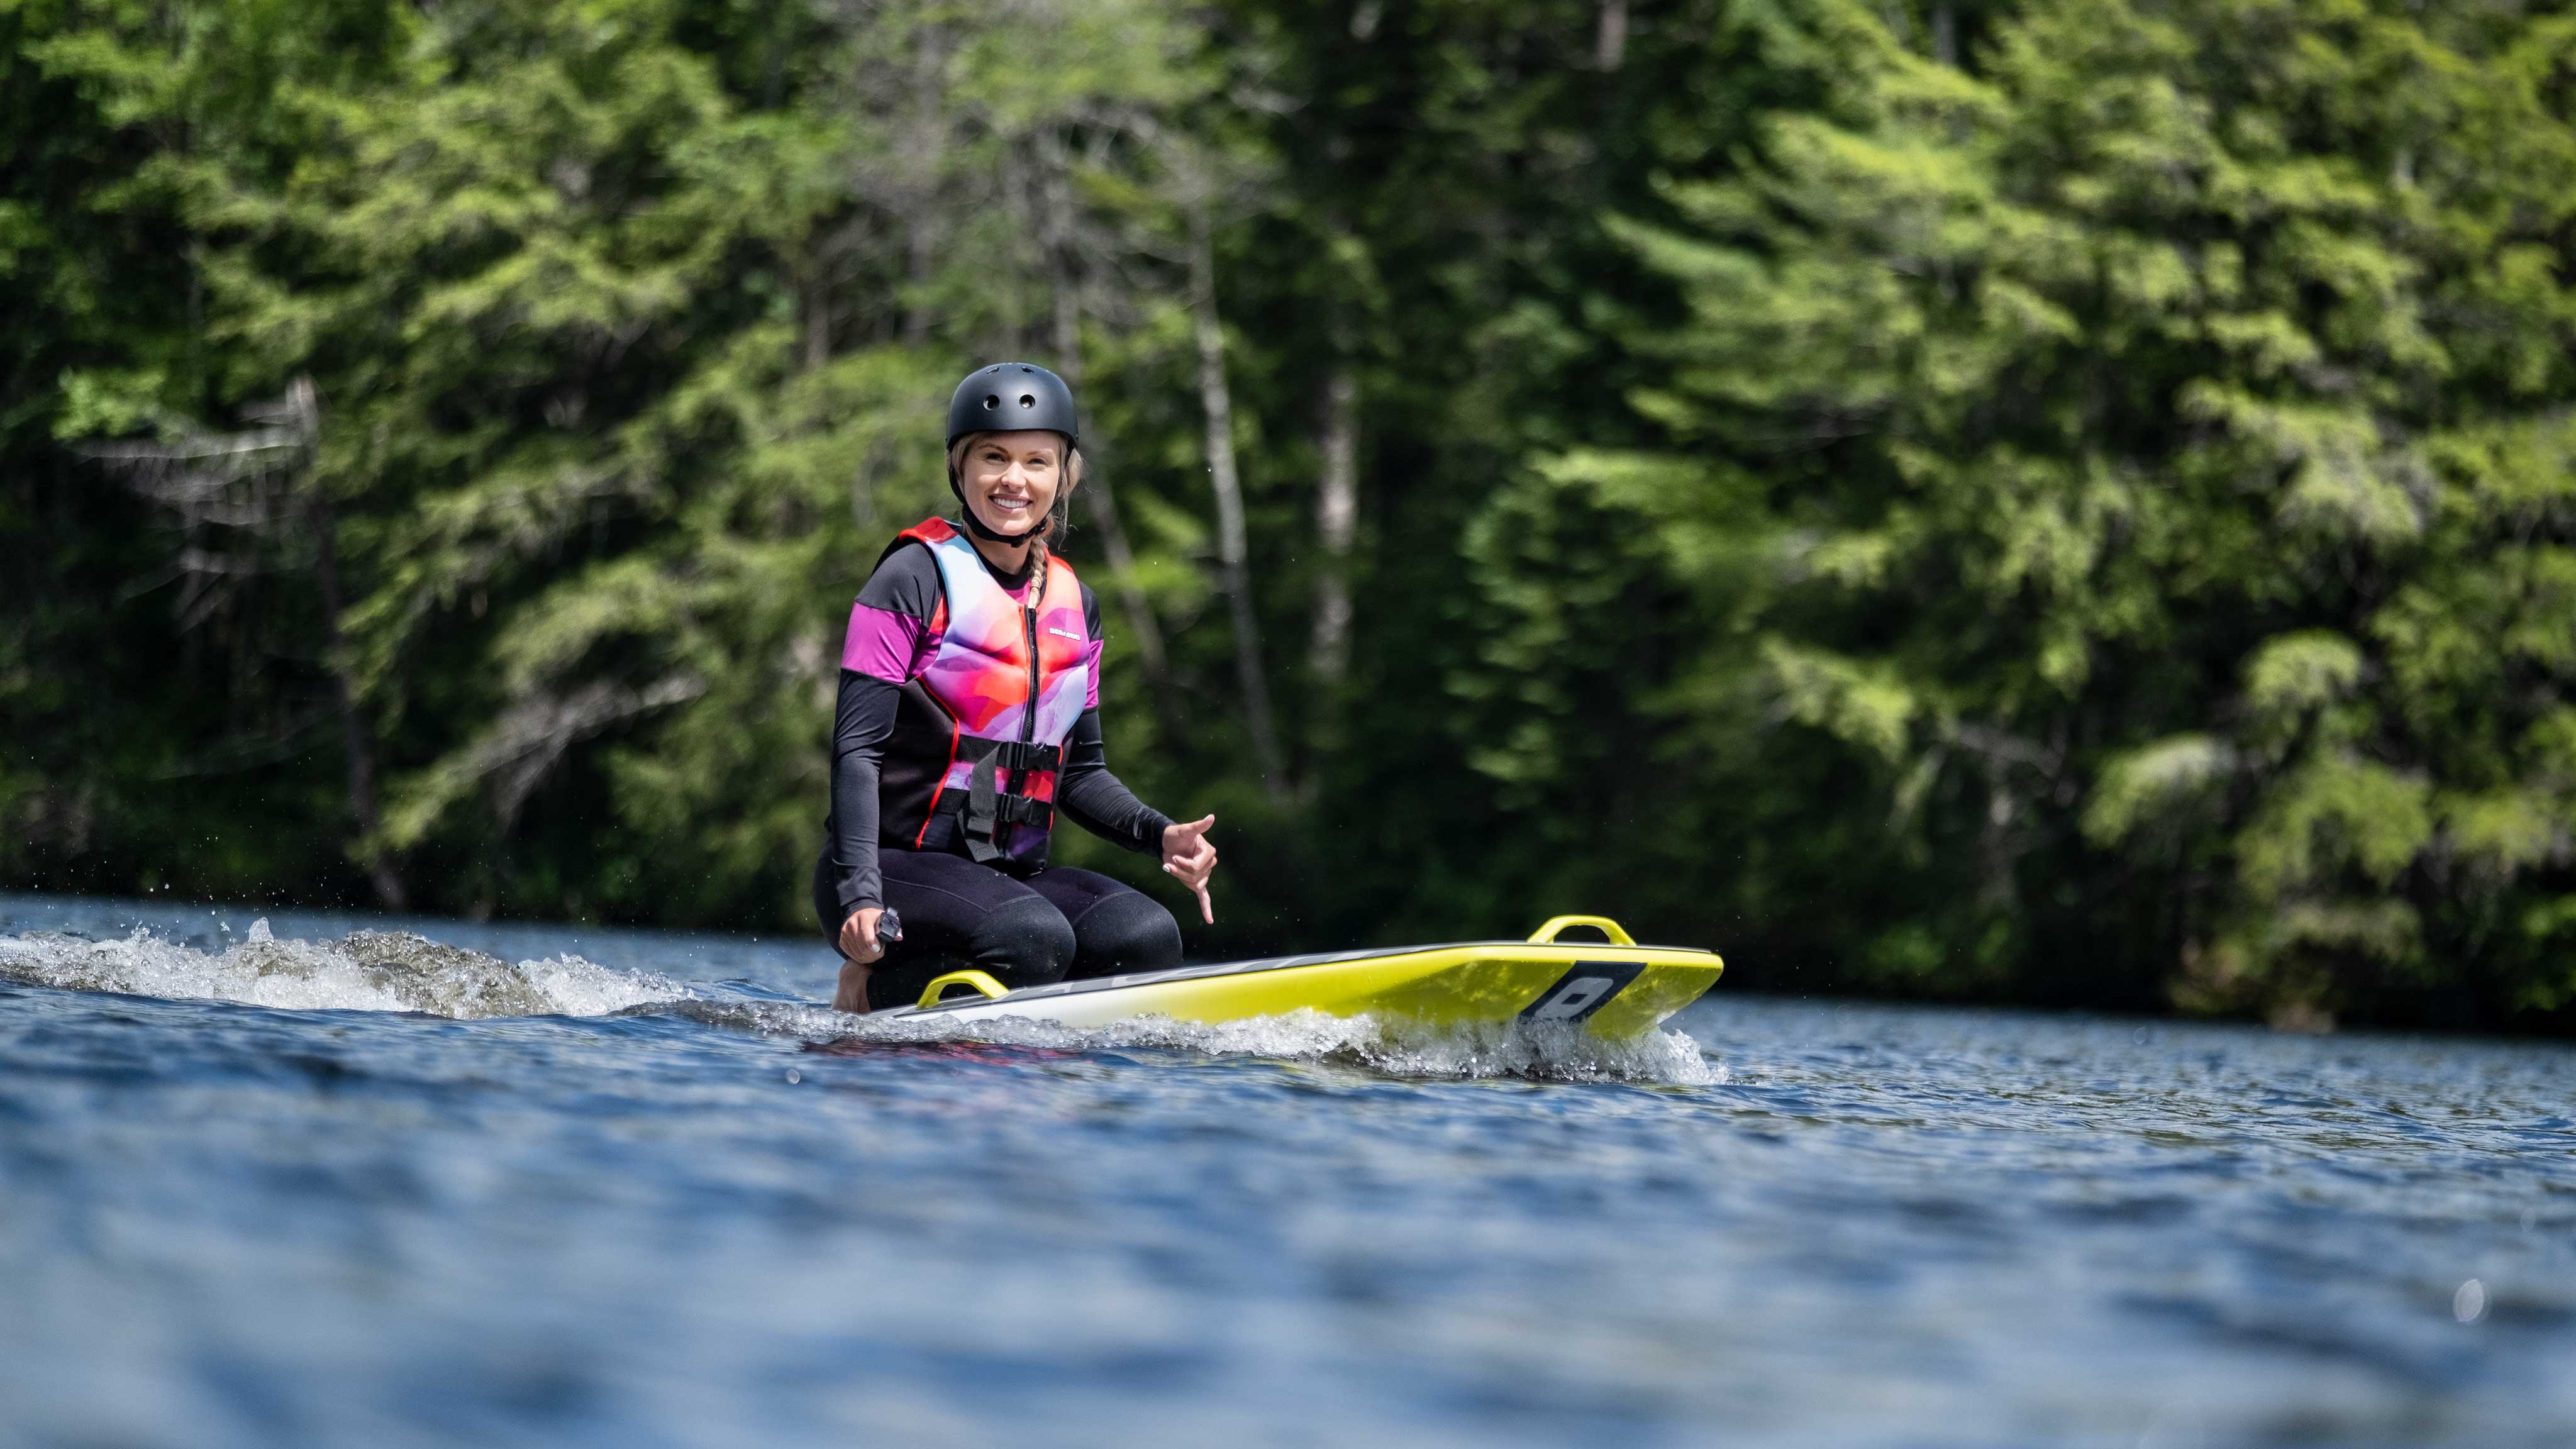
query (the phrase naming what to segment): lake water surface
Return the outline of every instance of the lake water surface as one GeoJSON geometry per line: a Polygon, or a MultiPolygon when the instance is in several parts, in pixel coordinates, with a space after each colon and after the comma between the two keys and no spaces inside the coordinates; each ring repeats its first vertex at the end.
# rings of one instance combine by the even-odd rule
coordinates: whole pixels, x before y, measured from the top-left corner
{"type": "Polygon", "coordinates": [[[1520,1040],[1396,1039],[1321,1018],[1230,1028],[1023,1029],[999,1044],[943,1040],[822,1010],[833,962],[814,942],[279,913],[0,895],[0,1442],[52,1445],[958,1443],[2032,1445],[2541,1445],[2576,1441],[2576,1052],[2551,1046],[1730,998],[1724,986],[1637,1050],[1571,1054],[1520,1040]]]}

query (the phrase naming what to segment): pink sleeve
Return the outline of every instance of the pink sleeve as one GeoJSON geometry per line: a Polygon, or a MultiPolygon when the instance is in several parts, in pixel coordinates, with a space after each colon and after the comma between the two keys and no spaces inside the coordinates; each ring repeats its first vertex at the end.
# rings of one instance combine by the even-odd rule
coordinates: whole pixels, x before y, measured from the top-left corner
{"type": "Polygon", "coordinates": [[[916,654],[924,632],[924,622],[908,614],[876,608],[862,603],[854,603],[847,631],[842,659],[842,668],[900,685],[912,677],[916,654]]]}
{"type": "Polygon", "coordinates": [[[1105,641],[1094,639],[1086,647],[1087,682],[1086,709],[1097,710],[1100,702],[1100,666],[1105,641]]]}

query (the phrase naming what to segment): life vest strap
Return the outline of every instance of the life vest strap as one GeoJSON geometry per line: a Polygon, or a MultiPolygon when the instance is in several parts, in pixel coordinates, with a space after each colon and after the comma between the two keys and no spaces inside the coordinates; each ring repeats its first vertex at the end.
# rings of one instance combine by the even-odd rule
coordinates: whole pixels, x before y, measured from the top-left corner
{"type": "Polygon", "coordinates": [[[1051,830],[1054,814],[1051,804],[1021,795],[1004,793],[998,789],[993,764],[987,760],[974,765],[964,798],[944,806],[942,812],[959,817],[959,830],[971,859],[987,864],[1004,854],[1001,836],[1005,826],[1026,825],[1041,830],[1051,830]]]}
{"type": "Polygon", "coordinates": [[[997,823],[1025,825],[1041,828],[1051,828],[1053,816],[1052,804],[1028,797],[1015,795],[996,795],[994,814],[997,823]]]}
{"type": "Polygon", "coordinates": [[[973,736],[962,736],[957,740],[956,759],[961,762],[980,763],[988,760],[999,770],[1056,772],[1061,768],[1062,750],[1059,746],[1019,741],[985,739],[973,736]]]}

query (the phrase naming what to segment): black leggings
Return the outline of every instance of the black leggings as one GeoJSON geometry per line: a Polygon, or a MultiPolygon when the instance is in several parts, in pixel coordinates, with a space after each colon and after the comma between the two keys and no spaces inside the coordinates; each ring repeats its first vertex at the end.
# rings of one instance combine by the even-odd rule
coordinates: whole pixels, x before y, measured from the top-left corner
{"type": "MultiPolygon", "coordinates": [[[[1020,880],[964,856],[943,852],[880,848],[884,902],[902,917],[904,936],[872,970],[867,991],[871,1010],[912,1004],[934,976],[966,967],[985,970],[1011,990],[1065,980],[1166,969],[1182,963],[1178,926],[1166,908],[1140,892],[1101,874],[1057,866],[1020,880]]],[[[838,906],[828,856],[817,864],[813,901],[827,938],[836,943],[846,915],[838,906]]]]}

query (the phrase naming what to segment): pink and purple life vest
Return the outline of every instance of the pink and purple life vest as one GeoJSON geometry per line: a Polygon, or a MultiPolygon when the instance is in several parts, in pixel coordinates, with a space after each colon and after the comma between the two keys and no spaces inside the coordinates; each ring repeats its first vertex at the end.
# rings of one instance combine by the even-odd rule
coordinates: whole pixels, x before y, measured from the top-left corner
{"type": "Polygon", "coordinates": [[[883,843],[914,849],[961,849],[975,860],[1031,871],[1045,866],[1061,752],[1090,697],[1096,652],[1089,642],[1078,579],[1061,558],[1046,554],[1042,593],[1023,606],[995,581],[970,542],[945,520],[933,517],[898,536],[928,546],[938,568],[943,595],[930,629],[940,640],[926,666],[904,685],[881,773],[880,837],[883,843]]]}

